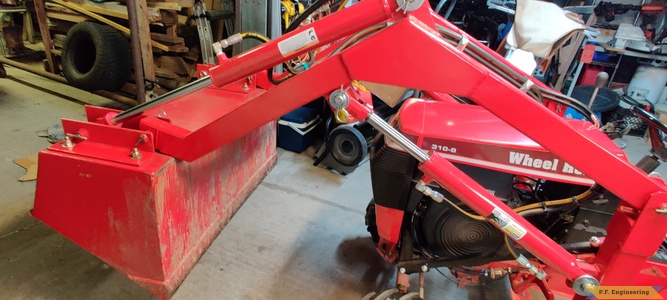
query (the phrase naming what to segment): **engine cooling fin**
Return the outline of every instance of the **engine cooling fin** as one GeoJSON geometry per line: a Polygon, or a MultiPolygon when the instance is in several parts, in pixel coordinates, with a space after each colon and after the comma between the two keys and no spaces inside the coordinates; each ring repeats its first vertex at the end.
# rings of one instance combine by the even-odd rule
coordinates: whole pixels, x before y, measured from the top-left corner
{"type": "Polygon", "coordinates": [[[451,258],[490,257],[496,254],[497,250],[503,246],[503,236],[501,232],[487,222],[472,219],[464,215],[448,204],[431,202],[419,213],[418,221],[412,226],[416,226],[414,232],[418,235],[418,239],[426,252],[441,258],[451,258]]]}
{"type": "Polygon", "coordinates": [[[440,242],[442,246],[446,251],[455,256],[459,256],[463,257],[482,253],[495,246],[494,241],[498,234],[497,230],[486,223],[471,219],[458,213],[448,214],[441,224],[440,237],[440,242]]]}

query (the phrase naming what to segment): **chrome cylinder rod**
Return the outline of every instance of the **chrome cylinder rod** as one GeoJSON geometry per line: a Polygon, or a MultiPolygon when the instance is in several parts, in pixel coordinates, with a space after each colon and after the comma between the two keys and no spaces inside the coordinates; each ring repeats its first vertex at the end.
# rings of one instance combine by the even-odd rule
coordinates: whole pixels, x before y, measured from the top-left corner
{"type": "Polygon", "coordinates": [[[114,117],[113,122],[118,122],[123,120],[140,114],[149,109],[164,104],[181,96],[203,89],[213,84],[209,76],[206,76],[177,89],[173,90],[150,101],[141,104],[124,111],[114,117]]]}
{"type": "Polygon", "coordinates": [[[366,119],[366,121],[383,134],[388,137],[421,163],[423,163],[429,160],[429,155],[419,147],[408,139],[375,113],[371,112],[366,119]]]}

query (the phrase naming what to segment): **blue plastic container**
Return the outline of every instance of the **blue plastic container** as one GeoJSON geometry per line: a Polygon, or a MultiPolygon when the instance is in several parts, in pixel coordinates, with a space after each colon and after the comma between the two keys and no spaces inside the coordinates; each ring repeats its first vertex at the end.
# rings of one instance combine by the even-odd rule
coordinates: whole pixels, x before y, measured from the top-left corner
{"type": "MultiPolygon", "coordinates": [[[[575,110],[570,107],[567,107],[564,117],[566,118],[578,120],[585,120],[588,119],[575,110]]],[[[601,113],[599,112],[594,112],[598,118],[599,119],[601,120],[601,113]]]]}
{"type": "Polygon", "coordinates": [[[281,117],[278,121],[278,128],[277,141],[278,147],[295,152],[300,153],[313,144],[318,137],[319,130],[316,130],[322,121],[316,109],[305,107],[301,107],[281,117]]]}

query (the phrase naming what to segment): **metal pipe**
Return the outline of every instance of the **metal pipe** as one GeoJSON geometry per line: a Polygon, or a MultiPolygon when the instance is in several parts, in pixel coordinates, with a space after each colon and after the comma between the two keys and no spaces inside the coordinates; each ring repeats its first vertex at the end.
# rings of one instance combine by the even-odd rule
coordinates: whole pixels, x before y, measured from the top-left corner
{"type": "Polygon", "coordinates": [[[457,3],[457,0],[452,0],[447,11],[444,16],[445,19],[449,19],[450,16],[454,8],[457,3]]]}
{"type": "Polygon", "coordinates": [[[127,118],[135,116],[140,114],[146,110],[155,106],[163,104],[187,94],[200,90],[209,86],[213,83],[212,82],[209,76],[206,76],[188,84],[182,87],[171,91],[154,99],[154,100],[147,102],[141,104],[131,108],[119,114],[114,117],[113,122],[117,122],[127,118]]]}
{"type": "MultiPolygon", "coordinates": [[[[642,11],[641,9],[640,9],[635,17],[633,22],[633,26],[637,26],[636,25],[641,15],[642,11]]],[[[642,6],[646,4],[646,0],[642,0],[640,6],[642,6]]]]}
{"type": "Polygon", "coordinates": [[[429,155],[419,147],[413,143],[389,124],[376,114],[371,112],[366,119],[366,121],[383,134],[387,136],[421,163],[423,163],[429,160],[429,155]]]}
{"type": "Polygon", "coordinates": [[[440,11],[444,5],[447,1],[448,0],[440,0],[440,1],[437,5],[434,11],[435,11],[435,13],[439,14],[440,11]]]}
{"type": "Polygon", "coordinates": [[[133,56],[134,77],[136,86],[136,99],[141,103],[145,102],[146,98],[146,91],[145,87],[144,74],[141,50],[142,52],[140,37],[138,33],[139,31],[138,17],[135,2],[137,0],[128,0],[127,5],[129,25],[131,34],[130,36],[132,56],[133,56]]]}
{"type": "MultiPolygon", "coordinates": [[[[0,63],[8,65],[31,73],[42,76],[47,78],[61,83],[68,84],[65,78],[58,75],[34,68],[26,64],[7,59],[7,58],[0,56],[0,63]]],[[[121,103],[133,106],[139,104],[136,100],[106,91],[99,90],[97,91],[93,91],[92,93],[102,96],[121,103]]]]}

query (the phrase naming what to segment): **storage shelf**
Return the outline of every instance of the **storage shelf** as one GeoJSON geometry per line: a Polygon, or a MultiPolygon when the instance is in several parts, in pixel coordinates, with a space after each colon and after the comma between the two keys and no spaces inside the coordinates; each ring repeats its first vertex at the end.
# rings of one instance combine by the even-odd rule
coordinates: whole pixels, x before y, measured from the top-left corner
{"type": "Polygon", "coordinates": [[[607,67],[614,68],[618,67],[616,63],[605,62],[593,61],[587,64],[592,65],[607,67]]]}

